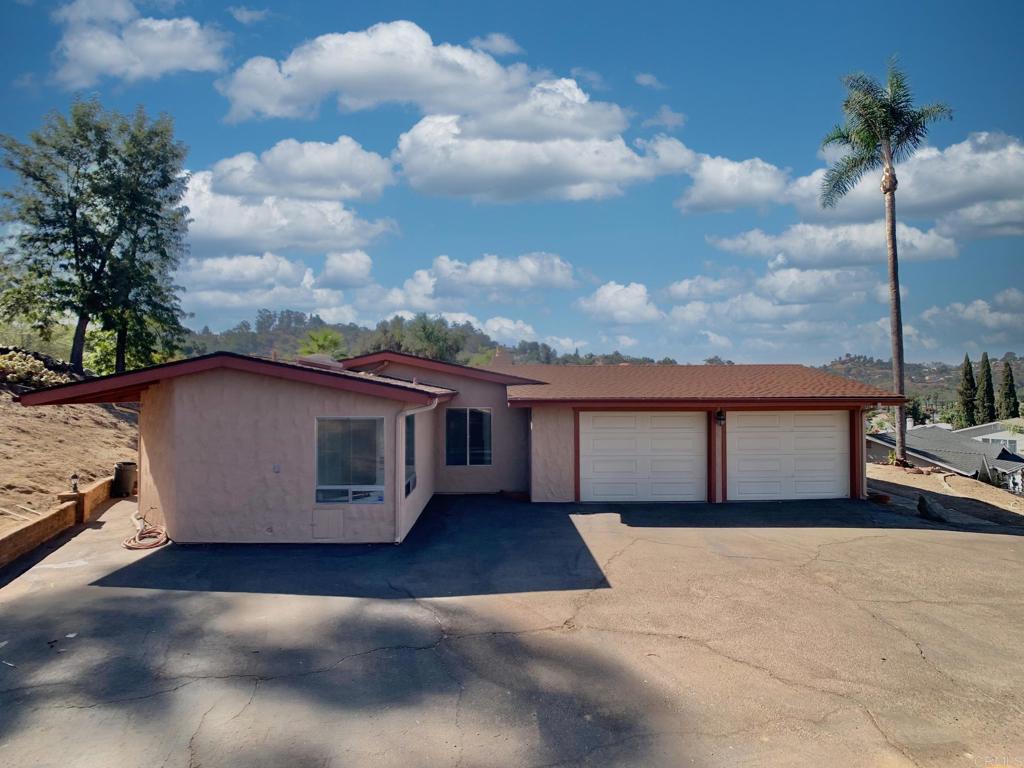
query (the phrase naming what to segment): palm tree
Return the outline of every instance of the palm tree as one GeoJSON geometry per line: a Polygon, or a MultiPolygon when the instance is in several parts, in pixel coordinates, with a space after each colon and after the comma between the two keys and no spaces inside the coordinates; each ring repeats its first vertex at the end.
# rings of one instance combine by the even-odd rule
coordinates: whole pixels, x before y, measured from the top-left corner
{"type": "Polygon", "coordinates": [[[347,353],[347,347],[344,336],[336,330],[329,327],[325,327],[318,330],[309,330],[305,339],[301,343],[298,350],[300,354],[307,355],[322,354],[337,359],[343,358],[347,353]]]}
{"type": "MultiPolygon", "coordinates": [[[[952,117],[952,109],[941,103],[915,109],[906,77],[893,58],[890,62],[885,86],[867,74],[850,74],[842,79],[848,93],[842,105],[846,123],[835,126],[823,141],[822,147],[837,146],[846,151],[826,172],[821,189],[822,207],[833,207],[852,190],[867,172],[882,168],[881,189],[884,198],[889,284],[893,387],[898,394],[904,394],[904,357],[900,291],[899,286],[895,210],[895,194],[897,187],[895,164],[910,157],[926,138],[929,124],[939,119],[952,117]]],[[[905,405],[897,408],[896,428],[897,434],[896,455],[902,461],[906,460],[905,437],[906,428],[905,405]]]]}

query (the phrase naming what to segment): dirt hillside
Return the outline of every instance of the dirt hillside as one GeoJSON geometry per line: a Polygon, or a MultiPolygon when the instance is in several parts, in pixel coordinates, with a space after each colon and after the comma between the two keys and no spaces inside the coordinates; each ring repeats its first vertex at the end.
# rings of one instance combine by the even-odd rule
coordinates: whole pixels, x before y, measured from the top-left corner
{"type": "Polygon", "coordinates": [[[975,517],[1004,524],[1024,525],[1024,498],[980,481],[941,471],[927,474],[921,474],[892,466],[869,463],[867,469],[870,490],[915,499],[920,492],[935,499],[945,506],[975,517]]]}
{"type": "MultiPolygon", "coordinates": [[[[70,489],[69,477],[76,472],[82,484],[112,473],[116,461],[137,461],[137,413],[131,408],[99,405],[46,406],[28,408],[13,402],[10,393],[0,390],[0,507],[19,513],[18,504],[39,510],[46,510],[56,505],[56,494],[70,489]]],[[[0,514],[0,529],[16,524],[18,520],[0,514]]]]}

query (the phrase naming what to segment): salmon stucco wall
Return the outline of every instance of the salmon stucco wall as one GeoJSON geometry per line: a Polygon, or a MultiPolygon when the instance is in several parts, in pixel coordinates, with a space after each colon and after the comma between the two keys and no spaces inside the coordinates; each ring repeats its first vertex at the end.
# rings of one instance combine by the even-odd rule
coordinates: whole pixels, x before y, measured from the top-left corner
{"type": "Polygon", "coordinates": [[[435,490],[439,493],[495,493],[503,491],[526,492],[529,486],[529,414],[527,410],[507,407],[507,386],[447,373],[392,362],[381,371],[382,375],[452,388],[459,393],[449,402],[440,404],[436,409],[435,466],[435,490]],[[445,462],[445,409],[451,407],[476,407],[492,409],[492,465],[447,466],[445,462]]]}
{"type": "Polygon", "coordinates": [[[435,479],[436,459],[435,455],[436,437],[437,409],[414,414],[415,424],[415,447],[416,487],[409,496],[404,496],[405,434],[405,416],[401,417],[403,431],[399,459],[400,464],[403,468],[401,490],[398,540],[404,540],[412,528],[435,491],[435,479]]]}
{"type": "Polygon", "coordinates": [[[575,500],[574,417],[572,408],[556,406],[536,406],[528,411],[531,415],[531,432],[530,436],[531,450],[531,500],[535,502],[571,502],[575,500]]]}
{"type": "Polygon", "coordinates": [[[138,510],[147,522],[158,525],[166,525],[165,510],[173,510],[175,506],[176,479],[175,446],[171,383],[166,382],[151,386],[142,393],[139,426],[138,510]]]}
{"type": "Polygon", "coordinates": [[[147,391],[143,399],[142,438],[143,454],[140,504],[145,512],[158,508],[152,519],[162,518],[172,539],[183,542],[387,542],[395,541],[395,456],[396,416],[402,405],[396,401],[230,370],[215,370],[167,381],[147,391]],[[384,417],[385,492],[383,504],[315,504],[315,430],[317,417],[384,417]]]}

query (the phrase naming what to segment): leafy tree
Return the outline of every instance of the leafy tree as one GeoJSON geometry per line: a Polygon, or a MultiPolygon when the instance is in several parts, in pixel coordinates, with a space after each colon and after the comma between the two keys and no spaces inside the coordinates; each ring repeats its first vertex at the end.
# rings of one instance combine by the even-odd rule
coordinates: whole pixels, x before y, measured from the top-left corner
{"type": "Polygon", "coordinates": [[[995,421],[996,415],[992,370],[987,352],[983,352],[980,363],[975,402],[975,419],[978,424],[985,424],[995,421]]]}
{"type": "Polygon", "coordinates": [[[172,122],[164,116],[150,123],[140,108],[131,119],[103,109],[97,101],[75,101],[67,117],[53,112],[25,144],[9,136],[0,136],[3,166],[14,173],[18,186],[4,192],[4,218],[18,225],[5,258],[5,286],[0,292],[0,312],[7,318],[24,317],[43,333],[50,333],[68,313],[76,319],[69,362],[81,371],[88,325],[95,319],[117,334],[115,356],[124,368],[130,333],[141,334],[134,344],[173,344],[184,332],[176,288],[170,280],[181,254],[188,211],[179,204],[188,179],[183,171],[185,147],[174,140],[172,122]]]}
{"type": "Polygon", "coordinates": [[[906,404],[906,416],[913,420],[914,424],[921,424],[927,422],[927,415],[923,404],[920,398],[916,397],[910,397],[906,404]]]}
{"type": "MultiPolygon", "coordinates": [[[[870,171],[882,169],[881,189],[885,205],[885,227],[888,257],[893,386],[898,395],[905,393],[904,352],[895,219],[896,163],[910,157],[926,138],[929,124],[941,118],[950,118],[953,112],[943,103],[915,109],[906,76],[892,59],[885,86],[867,74],[850,74],[842,80],[848,92],[843,104],[845,123],[837,126],[824,138],[823,147],[836,146],[846,151],[826,172],[821,189],[821,202],[824,207],[833,207],[870,171]]],[[[897,407],[896,452],[900,460],[906,460],[905,433],[905,408],[897,407]]]]}
{"type": "Polygon", "coordinates": [[[962,411],[958,402],[948,403],[939,409],[937,417],[939,422],[951,424],[955,428],[966,426],[963,422],[963,418],[962,411]]]}
{"type": "MultiPolygon", "coordinates": [[[[87,333],[87,344],[84,359],[85,367],[96,374],[105,375],[117,372],[118,350],[116,332],[94,328],[87,333]]],[[[135,369],[175,359],[178,349],[157,348],[141,345],[128,344],[124,351],[125,357],[123,361],[127,369],[135,369]]],[[[133,333],[129,338],[135,340],[139,336],[133,333]]],[[[195,354],[202,354],[202,351],[195,351],[195,354]]]]}
{"type": "Polygon", "coordinates": [[[328,327],[308,331],[306,337],[298,348],[299,354],[322,354],[327,355],[336,360],[345,357],[347,353],[347,346],[344,336],[338,331],[328,327]]]}
{"type": "Polygon", "coordinates": [[[1003,370],[999,388],[997,403],[997,415],[999,419],[1010,419],[1019,416],[1019,402],[1016,389],[1011,362],[1004,357],[1003,370]]]}
{"type": "Polygon", "coordinates": [[[454,362],[462,348],[464,343],[464,337],[452,330],[443,318],[432,318],[421,312],[406,324],[406,335],[403,344],[407,352],[433,359],[454,362]]]}
{"type": "Polygon", "coordinates": [[[704,365],[734,365],[735,363],[730,360],[726,360],[717,355],[704,359],[704,365]]]}
{"type": "Polygon", "coordinates": [[[961,426],[975,426],[976,422],[976,401],[977,389],[974,377],[972,364],[966,353],[961,370],[961,381],[957,391],[957,403],[961,426]]]}

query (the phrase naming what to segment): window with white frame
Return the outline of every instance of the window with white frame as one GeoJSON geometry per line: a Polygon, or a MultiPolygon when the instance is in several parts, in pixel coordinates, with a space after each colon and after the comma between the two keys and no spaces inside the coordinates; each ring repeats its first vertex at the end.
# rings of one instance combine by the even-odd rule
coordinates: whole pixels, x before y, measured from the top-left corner
{"type": "Polygon", "coordinates": [[[446,465],[450,466],[469,465],[492,465],[491,435],[491,409],[475,408],[448,408],[445,413],[446,465]]]}
{"type": "Polygon", "coordinates": [[[367,504],[382,503],[384,499],[385,471],[384,444],[384,418],[318,418],[316,428],[316,503],[354,503],[367,504]]]}
{"type": "Polygon", "coordinates": [[[415,414],[405,416],[405,495],[409,496],[416,487],[417,482],[416,473],[415,442],[415,414]]]}

